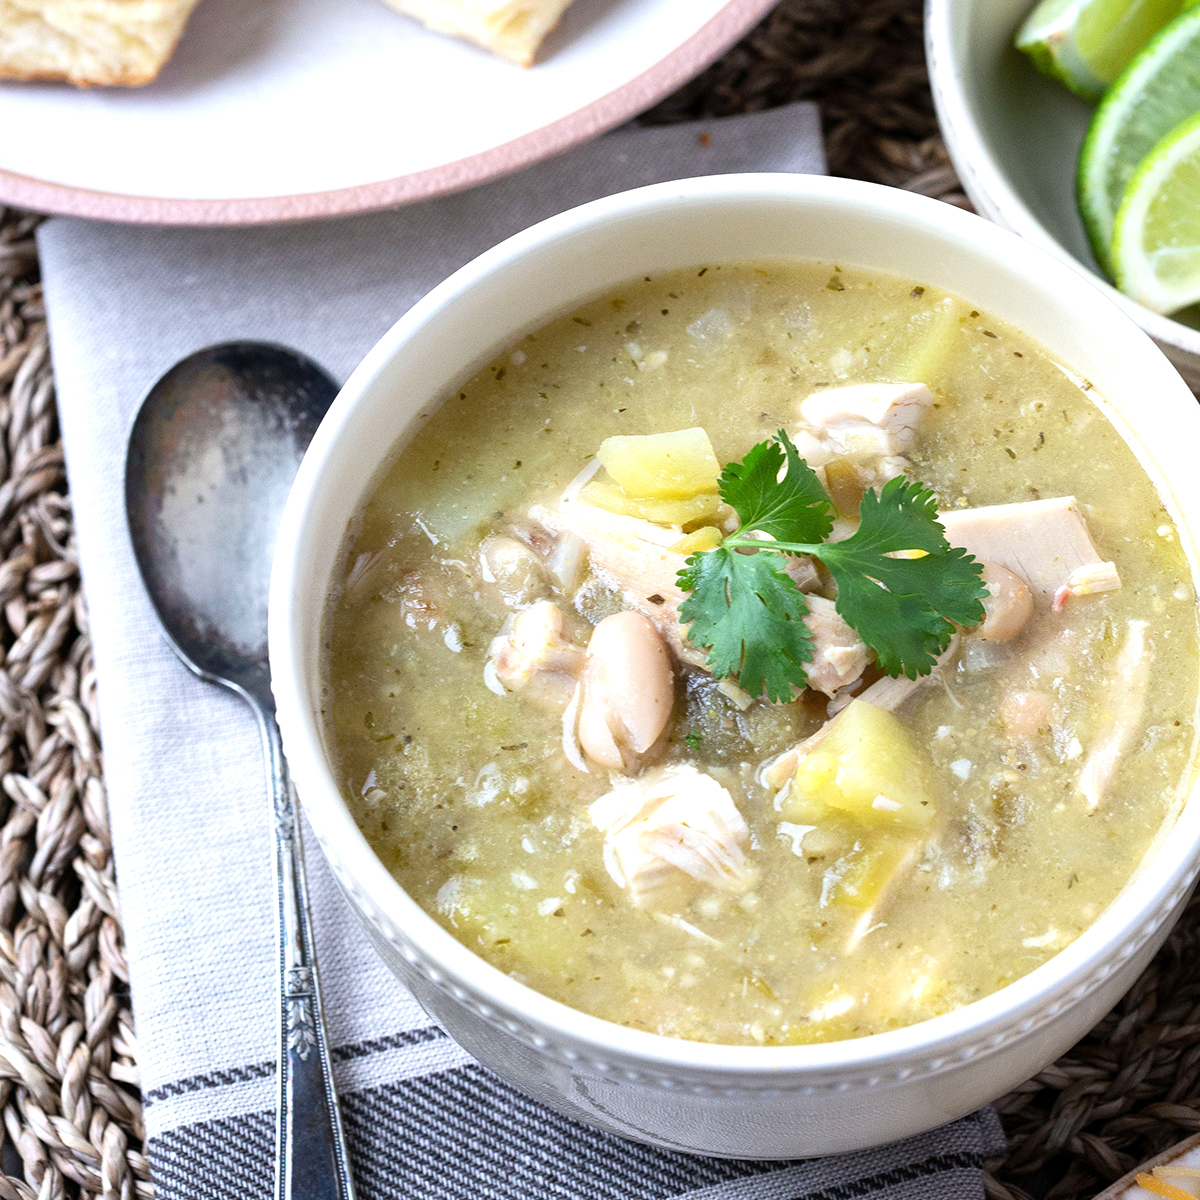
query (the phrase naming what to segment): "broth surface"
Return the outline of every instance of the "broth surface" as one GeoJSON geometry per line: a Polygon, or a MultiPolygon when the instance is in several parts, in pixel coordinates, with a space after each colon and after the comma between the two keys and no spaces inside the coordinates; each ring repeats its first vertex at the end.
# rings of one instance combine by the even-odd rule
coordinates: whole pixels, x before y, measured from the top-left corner
{"type": "MultiPolygon", "coordinates": [[[[1190,570],[1155,486],[1080,382],[1020,332],[933,288],[873,272],[815,263],[775,262],[696,268],[633,281],[534,332],[500,355],[431,416],[370,497],[347,544],[346,579],[329,606],[328,724],[345,795],[369,842],[405,889],[454,936],[503,971],[570,1006],[639,1029],[713,1043],[786,1044],[860,1036],[916,1022],[981,998],[1035,968],[1079,936],[1119,892],[1175,814],[1191,769],[1197,689],[1197,619],[1190,570]],[[941,510],[1075,495],[1101,557],[1116,563],[1123,586],[1041,612],[1011,653],[966,636],[938,681],[902,711],[921,753],[940,814],[913,867],[895,878],[867,929],[860,911],[829,902],[830,875],[844,851],[781,831],[775,791],[756,781],[760,765],[816,731],[827,718],[825,696],[740,708],[702,671],[677,671],[675,707],[658,763],[691,762],[725,786],[749,828],[754,884],[739,895],[701,886],[666,907],[637,908],[610,875],[587,807],[613,787],[607,771],[574,767],[564,754],[562,708],[484,686],[489,645],[511,610],[480,568],[481,538],[528,525],[531,504],[554,502],[608,436],[704,427],[722,464],[796,422],[800,401],[819,389],[885,380],[926,382],[935,400],[918,429],[911,474],[934,489],[941,510]],[[1143,622],[1151,667],[1145,709],[1098,807],[1089,813],[1077,785],[1088,750],[1099,739],[1129,622],[1143,622]],[[1051,697],[1054,718],[1030,738],[1015,741],[998,715],[1006,696],[1031,688],[1051,697]]],[[[573,597],[555,596],[580,644],[621,599],[592,573],[573,597]]]]}

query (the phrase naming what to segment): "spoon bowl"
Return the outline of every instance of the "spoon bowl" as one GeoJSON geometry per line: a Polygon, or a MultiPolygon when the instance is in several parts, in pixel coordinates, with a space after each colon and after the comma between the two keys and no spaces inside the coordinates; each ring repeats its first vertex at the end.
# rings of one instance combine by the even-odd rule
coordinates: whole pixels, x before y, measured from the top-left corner
{"type": "Polygon", "coordinates": [[[130,433],[126,470],[126,507],[133,546],[148,593],[172,646],[193,672],[210,681],[236,684],[270,706],[266,638],[268,589],[273,546],[284,504],[303,453],[338,389],[316,363],[288,348],[255,342],[233,342],[202,349],[174,366],[150,389],[130,433]]]}

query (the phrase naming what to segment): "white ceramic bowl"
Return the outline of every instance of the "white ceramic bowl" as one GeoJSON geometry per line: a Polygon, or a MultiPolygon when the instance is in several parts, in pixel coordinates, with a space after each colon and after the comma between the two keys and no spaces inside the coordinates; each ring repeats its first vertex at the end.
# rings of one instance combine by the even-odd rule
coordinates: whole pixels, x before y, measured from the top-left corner
{"type": "Polygon", "coordinates": [[[1192,883],[1200,831],[1200,802],[1193,798],[1152,862],[1080,939],[1036,971],[976,1004],[909,1028],[851,1041],[783,1048],[707,1045],[638,1032],[576,1011],[533,991],[476,957],[416,905],[378,860],[350,816],[331,769],[321,717],[323,624],[327,594],[349,523],[374,482],[441,399],[499,351],[533,328],[633,276],[696,264],[766,258],[818,259],[893,272],[950,290],[1029,333],[1065,364],[1094,383],[1112,417],[1158,482],[1195,570],[1200,513],[1200,477],[1193,467],[1200,440],[1200,410],[1179,377],[1143,332],[1076,270],[982,219],[908,193],[853,181],[796,175],[746,175],[671,182],[604,199],[555,217],[510,239],[460,270],[409,311],[373,349],[340,393],[304,459],[283,519],[271,587],[270,652],[280,727],[295,783],[318,839],[380,953],[446,1030],[493,1071],[561,1112],[640,1141],[707,1154],[767,1158],[828,1154],[908,1136],[970,1111],[1041,1069],[1079,1038],[1129,987],[1165,936],[1192,883]]]}
{"type": "Polygon", "coordinates": [[[926,0],[926,50],[932,92],[946,145],[964,187],[977,211],[1082,269],[1156,341],[1196,391],[1200,391],[1200,331],[1152,311],[1116,292],[1095,262],[1076,204],[1074,192],[1077,157],[1094,109],[1042,74],[1012,44],[1015,31],[1036,0],[926,0]]]}

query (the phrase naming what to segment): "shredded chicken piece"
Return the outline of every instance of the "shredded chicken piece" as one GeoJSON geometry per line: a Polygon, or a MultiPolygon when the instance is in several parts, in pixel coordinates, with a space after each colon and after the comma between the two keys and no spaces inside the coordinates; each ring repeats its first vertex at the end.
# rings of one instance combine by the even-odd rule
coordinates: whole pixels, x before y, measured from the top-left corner
{"type": "Polygon", "coordinates": [[[818,474],[824,487],[826,483],[824,467],[837,456],[837,448],[815,431],[799,427],[792,435],[792,440],[800,457],[818,474]]]}
{"type": "Polygon", "coordinates": [[[740,712],[746,712],[753,704],[755,699],[730,680],[726,679],[719,682],[716,686],[716,691],[727,698],[740,712]]]}
{"type": "Polygon", "coordinates": [[[939,517],[950,545],[965,548],[977,559],[1005,566],[1023,580],[1045,608],[1054,603],[1055,595],[1075,577],[1087,585],[1089,591],[1109,590],[1121,586],[1114,564],[1102,562],[1074,496],[939,512],[939,517]]]}
{"type": "Polygon", "coordinates": [[[868,664],[870,653],[865,644],[837,611],[833,601],[814,595],[807,598],[809,613],[803,620],[813,636],[813,659],[805,666],[808,687],[831,697],[840,689],[848,686],[860,677],[868,664]]]}
{"type": "Polygon", "coordinates": [[[1147,622],[1143,620],[1129,620],[1125,640],[1117,657],[1114,673],[1101,704],[1101,727],[1084,763],[1078,782],[1078,788],[1085,798],[1089,813],[1096,810],[1123,754],[1141,719],[1149,683],[1151,653],[1146,643],[1147,622]]]}
{"type": "Polygon", "coordinates": [[[565,637],[563,613],[552,601],[542,600],[516,614],[510,629],[494,638],[489,651],[488,670],[507,691],[523,690],[537,674],[546,673],[576,677],[584,665],[585,651],[565,637]]]}
{"type": "Polygon", "coordinates": [[[1073,571],[1064,586],[1057,590],[1054,597],[1053,608],[1055,612],[1061,611],[1068,600],[1074,596],[1080,596],[1117,589],[1122,585],[1114,562],[1095,562],[1087,564],[1073,571]]]}
{"type": "Polygon", "coordinates": [[[931,393],[924,383],[870,383],[830,389],[814,393],[801,403],[801,413],[804,419],[836,452],[832,457],[843,455],[854,457],[878,455],[883,458],[893,458],[903,455],[912,445],[919,422],[932,403],[931,393]]]}
{"type": "Polygon", "coordinates": [[[684,627],[679,624],[679,609],[686,597],[675,578],[686,562],[685,556],[669,550],[681,537],[678,527],[660,526],[643,519],[619,515],[564,497],[556,507],[533,506],[530,516],[556,535],[574,534],[585,544],[593,571],[609,586],[619,592],[625,605],[651,619],[678,660],[689,665],[704,668],[706,655],[686,642],[684,627]]]}
{"type": "Polygon", "coordinates": [[[808,593],[818,589],[820,585],[820,576],[814,561],[809,555],[786,555],[783,570],[793,581],[801,592],[808,593]]]}
{"type": "MultiPolygon", "coordinates": [[[[850,511],[845,500],[853,500],[854,493],[881,487],[892,479],[906,473],[911,465],[903,453],[911,446],[918,423],[933,400],[925,384],[874,383],[824,390],[812,394],[801,403],[800,414],[804,425],[794,431],[792,437],[799,454],[816,472],[841,508],[850,511]],[[835,466],[839,468],[836,483],[833,474],[835,466]]],[[[831,539],[849,536],[857,526],[857,520],[841,517],[831,539]]]]}
{"type": "Polygon", "coordinates": [[[1118,589],[1122,585],[1115,564],[1111,562],[1096,562],[1087,564],[1073,571],[1068,579],[1067,585],[1076,596],[1118,589]]]}
{"type": "Polygon", "coordinates": [[[549,572],[561,588],[564,594],[570,597],[577,591],[587,571],[587,548],[580,538],[571,532],[555,539],[554,547],[547,564],[549,572]]]}
{"type": "Polygon", "coordinates": [[[930,674],[914,680],[901,676],[896,678],[884,677],[867,687],[857,698],[889,711],[895,711],[918,691],[940,681],[942,671],[958,651],[959,637],[954,635],[945,651],[938,658],[930,674]]]}
{"type": "Polygon", "coordinates": [[[877,486],[906,473],[911,465],[910,461],[902,456],[884,456],[875,465],[875,479],[868,481],[871,486],[877,486]]]}
{"type": "Polygon", "coordinates": [[[845,687],[837,691],[829,700],[826,706],[826,716],[831,719],[851,703],[862,690],[862,681],[861,677],[845,687]]]}
{"type": "Polygon", "coordinates": [[[543,562],[536,553],[517,539],[505,535],[495,534],[485,538],[480,546],[479,557],[481,574],[484,581],[496,586],[506,607],[520,610],[549,595],[549,587],[543,562]]]}
{"type": "Polygon", "coordinates": [[[604,834],[604,861],[612,879],[630,892],[633,903],[640,908],[650,904],[661,889],[673,882],[693,882],[732,892],[745,891],[753,879],[744,851],[750,832],[728,791],[711,776],[684,762],[651,772],[636,781],[622,784],[592,804],[588,810],[594,825],[604,834]]]}

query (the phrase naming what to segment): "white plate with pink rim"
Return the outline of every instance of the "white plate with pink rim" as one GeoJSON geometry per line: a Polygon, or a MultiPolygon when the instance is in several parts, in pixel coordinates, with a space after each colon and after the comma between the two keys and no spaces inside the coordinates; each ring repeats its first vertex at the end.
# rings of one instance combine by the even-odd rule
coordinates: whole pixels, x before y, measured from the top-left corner
{"type": "Polygon", "coordinates": [[[377,0],[202,0],[175,54],[156,81],[142,88],[79,88],[54,84],[1,83],[0,201],[41,211],[128,222],[207,225],[278,222],[377,210],[464,189],[560,152],[637,114],[698,73],[765,15],[776,0],[575,0],[526,71],[464,42],[428,31],[377,0]]]}

